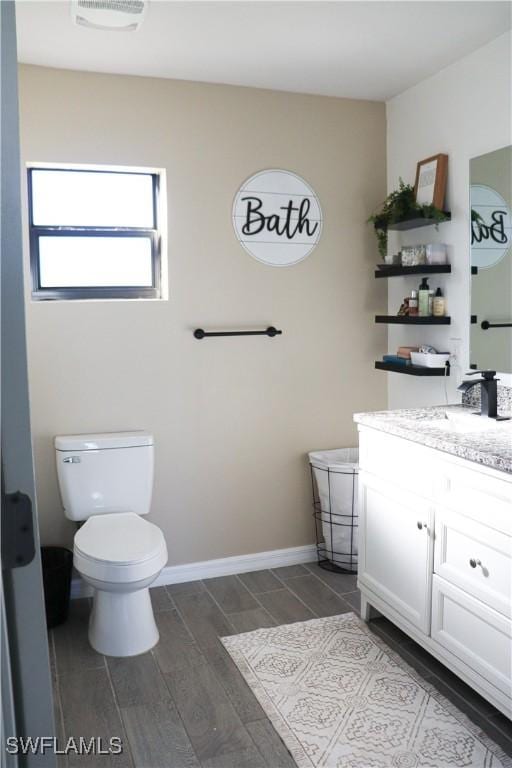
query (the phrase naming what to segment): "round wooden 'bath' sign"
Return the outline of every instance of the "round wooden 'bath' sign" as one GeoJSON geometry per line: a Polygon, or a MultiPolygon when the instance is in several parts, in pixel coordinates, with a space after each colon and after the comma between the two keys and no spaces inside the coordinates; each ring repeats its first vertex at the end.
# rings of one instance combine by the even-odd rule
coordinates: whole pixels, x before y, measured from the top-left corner
{"type": "Polygon", "coordinates": [[[273,266],[290,266],[303,260],[312,252],[320,239],[322,228],[322,214],[319,201],[314,191],[305,180],[290,171],[274,169],[259,172],[247,179],[240,188],[234,200],[232,217],[236,236],[243,247],[249,254],[262,263],[273,266]]]}

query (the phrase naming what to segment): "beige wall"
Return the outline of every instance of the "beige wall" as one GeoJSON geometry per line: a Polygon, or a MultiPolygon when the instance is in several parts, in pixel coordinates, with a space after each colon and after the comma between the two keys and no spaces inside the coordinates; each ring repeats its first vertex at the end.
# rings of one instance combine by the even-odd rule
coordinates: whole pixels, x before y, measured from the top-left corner
{"type": "Polygon", "coordinates": [[[30,383],[38,501],[44,543],[70,542],[74,528],[63,516],[56,480],[52,442],[54,434],[143,428],[155,433],[156,473],[151,519],[166,532],[170,565],[312,543],[309,479],[304,453],[312,449],[352,445],[357,440],[351,413],[385,407],[385,379],[373,369],[373,360],[385,350],[384,332],[373,325],[373,314],[385,305],[385,288],[372,278],[376,252],[374,238],[364,220],[385,195],[385,117],[384,104],[176,81],[90,74],[22,66],[20,80],[22,160],[158,166],[167,169],[169,234],[169,302],[30,302],[27,282],[30,383]],[[301,175],[314,187],[323,207],[324,227],[320,245],[306,261],[289,268],[268,268],[250,257],[236,241],[230,219],[232,200],[241,182],[259,169],[283,167],[301,175]],[[194,327],[265,327],[271,323],[284,330],[280,338],[194,340],[194,327]]]}

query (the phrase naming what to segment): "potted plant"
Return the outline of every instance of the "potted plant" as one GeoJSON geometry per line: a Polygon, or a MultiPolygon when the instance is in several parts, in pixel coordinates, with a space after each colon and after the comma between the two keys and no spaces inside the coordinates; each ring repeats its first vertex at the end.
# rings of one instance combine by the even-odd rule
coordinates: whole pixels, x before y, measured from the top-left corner
{"type": "Polygon", "coordinates": [[[436,226],[441,222],[445,221],[449,218],[443,211],[432,205],[418,204],[415,198],[414,186],[405,184],[400,177],[398,189],[390,193],[385,200],[380,211],[369,217],[368,222],[373,223],[377,238],[379,253],[385,261],[387,255],[388,229],[391,225],[414,218],[430,218],[436,226]]]}

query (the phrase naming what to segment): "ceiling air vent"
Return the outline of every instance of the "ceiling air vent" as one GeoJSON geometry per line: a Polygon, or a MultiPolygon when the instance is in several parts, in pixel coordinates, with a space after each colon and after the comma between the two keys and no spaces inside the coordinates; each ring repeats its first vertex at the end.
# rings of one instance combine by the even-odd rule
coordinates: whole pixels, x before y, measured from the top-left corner
{"type": "Polygon", "coordinates": [[[75,23],[88,28],[113,31],[136,31],[140,26],[147,12],[148,0],[71,0],[72,17],[75,23]]]}

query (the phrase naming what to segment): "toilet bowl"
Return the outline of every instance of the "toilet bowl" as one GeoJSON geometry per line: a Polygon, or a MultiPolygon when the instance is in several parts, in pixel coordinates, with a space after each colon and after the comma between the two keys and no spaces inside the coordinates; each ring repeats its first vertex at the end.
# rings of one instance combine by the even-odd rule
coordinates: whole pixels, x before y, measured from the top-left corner
{"type": "Polygon", "coordinates": [[[149,588],[167,562],[167,550],[164,537],[159,527],[141,518],[149,512],[152,492],[154,449],[152,436],[144,431],[60,436],[55,438],[58,479],[66,517],[81,524],[74,538],[74,566],[84,581],[93,588],[93,606],[89,623],[89,642],[96,651],[107,656],[131,656],[146,652],[158,642],[159,636],[152,609],[149,588]]]}
{"type": "Polygon", "coordinates": [[[157,577],[167,561],[167,551],[163,534],[159,528],[132,513],[113,513],[89,518],[76,534],[74,541],[74,566],[85,582],[95,590],[89,626],[89,641],[92,647],[101,654],[120,657],[140,654],[152,648],[158,641],[159,635],[154,618],[149,591],[149,587],[157,577]]]}

